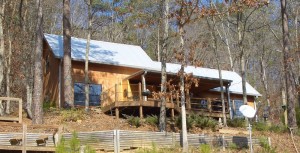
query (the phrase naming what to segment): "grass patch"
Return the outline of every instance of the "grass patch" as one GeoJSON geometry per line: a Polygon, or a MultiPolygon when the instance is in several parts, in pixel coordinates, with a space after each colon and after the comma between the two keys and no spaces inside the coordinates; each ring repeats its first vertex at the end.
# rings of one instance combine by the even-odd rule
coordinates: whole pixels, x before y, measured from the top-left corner
{"type": "Polygon", "coordinates": [[[215,120],[207,117],[198,116],[198,117],[194,119],[195,126],[200,128],[202,129],[209,128],[213,130],[215,130],[218,124],[219,123],[215,120]]]}
{"type": "Polygon", "coordinates": [[[257,122],[253,123],[253,124],[252,128],[253,126],[253,130],[260,131],[268,131],[269,130],[269,126],[264,122],[257,122]]]}
{"type": "Polygon", "coordinates": [[[62,122],[76,122],[76,121],[84,119],[85,114],[84,110],[68,109],[70,110],[62,110],[61,113],[62,118],[62,122]]]}
{"type": "Polygon", "coordinates": [[[159,120],[158,121],[158,116],[156,115],[149,115],[151,116],[147,116],[145,119],[145,123],[146,123],[153,126],[158,126],[159,120]]]}
{"type": "Polygon", "coordinates": [[[211,146],[207,144],[201,144],[199,147],[199,152],[202,153],[211,153],[212,151],[211,146]]]}
{"type": "Polygon", "coordinates": [[[268,140],[264,138],[260,138],[259,141],[260,145],[262,148],[262,152],[265,153],[276,153],[276,148],[277,147],[273,148],[269,145],[268,140]]]}
{"type": "MultiPolygon", "coordinates": [[[[67,142],[63,137],[61,139],[59,145],[55,148],[55,152],[58,153],[64,153],[68,152],[73,153],[77,153],[81,152],[81,147],[80,140],[78,138],[78,134],[75,132],[73,132],[70,141],[67,142]]],[[[86,145],[83,150],[84,153],[96,153],[96,152],[91,146],[87,145],[86,145]]]]}
{"type": "Polygon", "coordinates": [[[129,124],[132,126],[135,126],[137,128],[141,126],[142,125],[141,120],[139,117],[131,116],[126,116],[128,115],[125,116],[128,123],[129,124]]]}
{"type": "MultiPolygon", "coordinates": [[[[208,117],[204,117],[199,115],[194,114],[190,114],[192,115],[187,116],[186,122],[188,130],[195,126],[196,127],[198,127],[202,129],[212,129],[214,131],[216,128],[218,124],[218,122],[217,121],[213,119],[208,117]]],[[[175,118],[175,125],[179,128],[181,128],[182,120],[181,121],[181,116],[179,116],[175,118]]]]}
{"type": "Polygon", "coordinates": [[[235,118],[231,120],[227,120],[227,125],[230,127],[245,127],[245,119],[243,118],[235,118]]]}

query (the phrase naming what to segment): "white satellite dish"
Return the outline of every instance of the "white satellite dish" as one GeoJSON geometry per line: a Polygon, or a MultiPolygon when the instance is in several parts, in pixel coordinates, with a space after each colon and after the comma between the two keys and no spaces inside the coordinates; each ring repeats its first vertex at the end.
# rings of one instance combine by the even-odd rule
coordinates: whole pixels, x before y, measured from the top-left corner
{"type": "Polygon", "coordinates": [[[249,118],[253,118],[255,116],[256,112],[256,110],[252,107],[248,105],[243,105],[241,106],[240,106],[239,110],[245,117],[249,118]]]}
{"type": "MultiPolygon", "coordinates": [[[[241,106],[240,106],[239,110],[243,115],[244,116],[247,118],[253,118],[256,114],[256,110],[252,107],[248,105],[243,105],[241,106]]],[[[250,122],[249,123],[249,127],[250,143],[250,152],[253,153],[252,137],[252,133],[251,130],[252,130],[250,122]]]]}

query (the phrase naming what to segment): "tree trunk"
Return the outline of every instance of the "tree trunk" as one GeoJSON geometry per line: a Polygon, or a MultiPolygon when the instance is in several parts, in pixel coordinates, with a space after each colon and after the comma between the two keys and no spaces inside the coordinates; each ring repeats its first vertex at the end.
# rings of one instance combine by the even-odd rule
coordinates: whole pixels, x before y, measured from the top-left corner
{"type": "Polygon", "coordinates": [[[64,0],[63,3],[63,46],[64,50],[63,65],[63,77],[64,85],[63,83],[64,88],[63,93],[64,91],[64,103],[66,106],[67,107],[74,107],[74,94],[72,91],[73,86],[72,81],[72,74],[71,55],[71,33],[70,14],[70,0],[64,0]]]}
{"type": "Polygon", "coordinates": [[[42,25],[43,20],[42,7],[41,0],[37,0],[36,3],[38,11],[37,19],[36,34],[36,44],[35,53],[34,72],[35,76],[34,77],[34,86],[33,103],[33,107],[34,113],[32,122],[34,123],[32,124],[42,124],[43,122],[43,88],[42,61],[42,53],[43,41],[42,43],[43,37],[43,23],[42,25]]]}
{"type": "Polygon", "coordinates": [[[242,81],[243,98],[243,102],[246,106],[247,104],[247,99],[246,84],[246,80],[245,63],[245,59],[243,43],[242,28],[241,30],[242,26],[242,21],[243,13],[241,12],[240,11],[237,15],[237,24],[238,40],[238,45],[240,53],[240,65],[242,81]]]}
{"type": "Polygon", "coordinates": [[[89,54],[90,47],[91,31],[92,23],[91,6],[91,1],[93,0],[88,0],[88,28],[87,43],[86,47],[85,64],[85,109],[87,113],[89,110],[89,78],[88,74],[89,54]]]}
{"type": "MultiPolygon", "coordinates": [[[[221,93],[222,109],[223,122],[224,126],[227,126],[226,113],[225,106],[226,108],[225,104],[224,87],[224,85],[222,77],[222,73],[220,65],[220,59],[218,51],[218,40],[215,31],[217,31],[216,27],[216,23],[214,17],[215,16],[212,16],[212,20],[213,24],[212,27],[209,23],[209,21],[207,21],[209,27],[211,31],[211,35],[213,40],[213,47],[214,53],[216,57],[217,64],[219,77],[221,93]]],[[[228,103],[229,105],[229,102],[228,103]]]]}
{"type": "Polygon", "coordinates": [[[183,57],[183,61],[181,61],[181,68],[179,73],[180,77],[180,90],[181,104],[181,108],[182,126],[182,141],[183,153],[187,153],[188,151],[188,145],[187,134],[186,117],[186,111],[185,102],[186,104],[185,97],[185,93],[184,86],[185,88],[184,73],[185,57],[184,52],[184,48],[183,50],[184,44],[184,40],[183,36],[184,32],[183,26],[179,26],[180,44],[180,52],[181,52],[183,57]]]}
{"type": "Polygon", "coordinates": [[[265,48],[263,45],[263,52],[261,57],[260,58],[261,71],[260,75],[262,79],[262,83],[263,85],[266,98],[267,102],[267,105],[269,112],[268,112],[270,116],[270,99],[268,89],[267,79],[266,72],[266,68],[264,60],[265,56],[264,58],[265,54],[265,48]]]}
{"type": "MultiPolygon", "coordinates": [[[[10,81],[11,65],[12,67],[11,63],[12,49],[12,34],[10,28],[9,29],[8,27],[8,32],[10,35],[8,37],[8,46],[9,46],[8,50],[8,54],[6,62],[6,71],[7,69],[6,76],[6,96],[9,97],[10,97],[10,81]]],[[[6,114],[10,114],[10,102],[9,99],[6,103],[6,114]]],[[[15,16],[16,4],[17,3],[13,4],[12,16],[15,16]]],[[[12,19],[9,24],[10,27],[14,26],[13,25],[12,23],[13,21],[12,19]]]]}
{"type": "MultiPolygon", "coordinates": [[[[11,65],[11,61],[12,47],[12,42],[11,38],[12,40],[11,36],[8,36],[9,47],[8,51],[7,64],[5,65],[7,65],[6,69],[7,67],[6,78],[6,96],[9,97],[10,97],[10,77],[11,67],[10,69],[11,65]]],[[[10,114],[10,102],[8,99],[6,106],[6,114],[10,114]]],[[[10,30],[8,30],[8,33],[10,33],[10,30]]]]}
{"type": "Polygon", "coordinates": [[[291,57],[289,49],[290,49],[289,35],[288,24],[288,19],[286,7],[286,0],[281,0],[281,9],[282,21],[283,41],[283,48],[284,58],[283,56],[284,64],[284,73],[286,90],[287,104],[288,122],[288,126],[291,128],[297,128],[296,116],[295,109],[296,98],[295,95],[296,93],[295,88],[293,82],[294,82],[293,78],[292,65],[292,57],[291,57]]]}
{"type": "MultiPolygon", "coordinates": [[[[0,6],[0,87],[2,86],[2,82],[4,77],[4,67],[5,63],[4,52],[4,34],[3,30],[4,22],[4,12],[6,1],[4,0],[2,0],[0,6]]],[[[4,111],[0,106],[0,112],[4,111]]],[[[1,103],[2,105],[2,102],[1,103]]]]}
{"type": "Polygon", "coordinates": [[[166,99],[167,83],[166,64],[166,56],[167,50],[168,32],[169,26],[168,22],[169,6],[169,0],[163,0],[162,3],[163,7],[164,5],[163,18],[163,24],[164,28],[163,35],[162,53],[157,55],[161,55],[161,60],[160,58],[161,64],[161,92],[162,94],[161,99],[160,118],[159,124],[159,128],[161,132],[166,131],[166,99]]]}
{"type": "Polygon", "coordinates": [[[26,105],[26,109],[28,117],[28,118],[32,119],[33,118],[32,109],[32,91],[28,82],[26,84],[26,98],[27,100],[26,105]]]}

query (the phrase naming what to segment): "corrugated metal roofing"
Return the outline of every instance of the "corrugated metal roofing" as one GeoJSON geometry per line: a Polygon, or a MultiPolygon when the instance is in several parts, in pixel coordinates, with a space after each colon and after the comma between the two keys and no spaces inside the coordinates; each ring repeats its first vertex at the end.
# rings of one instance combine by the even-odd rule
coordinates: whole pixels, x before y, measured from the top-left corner
{"type": "MultiPolygon", "coordinates": [[[[116,43],[107,42],[101,41],[91,40],[90,44],[89,61],[93,63],[98,63],[115,65],[132,67],[139,68],[143,68],[148,65],[151,65],[153,61],[151,59],[140,46],[129,45],[116,43]]],[[[71,37],[71,56],[73,60],[80,61],[85,61],[86,43],[87,43],[86,39],[77,38],[71,37]]],[[[63,36],[59,35],[48,34],[44,34],[45,38],[50,46],[54,54],[58,58],[63,58],[63,36]]]]}
{"type": "MultiPolygon", "coordinates": [[[[93,63],[97,63],[114,65],[130,67],[156,71],[161,71],[161,63],[152,60],[140,46],[129,45],[116,43],[107,42],[101,41],[91,40],[90,46],[89,61],[93,63]]],[[[81,61],[85,61],[86,43],[86,39],[77,38],[71,37],[71,52],[73,60],[81,61]]],[[[231,85],[229,89],[231,93],[242,94],[242,78],[235,72],[222,70],[222,76],[224,80],[230,80],[232,81],[231,85]]],[[[59,35],[48,34],[44,34],[45,38],[50,46],[54,54],[58,58],[63,58],[63,37],[59,35]]],[[[219,79],[219,75],[218,70],[214,69],[205,68],[190,66],[185,67],[185,73],[193,73],[194,76],[205,78],[219,79]]],[[[180,68],[180,64],[167,63],[167,73],[177,73],[180,68]]],[[[248,83],[246,85],[247,94],[254,96],[261,96],[261,94],[257,91],[248,83]]],[[[220,88],[211,89],[215,91],[220,91],[220,88]]]]}

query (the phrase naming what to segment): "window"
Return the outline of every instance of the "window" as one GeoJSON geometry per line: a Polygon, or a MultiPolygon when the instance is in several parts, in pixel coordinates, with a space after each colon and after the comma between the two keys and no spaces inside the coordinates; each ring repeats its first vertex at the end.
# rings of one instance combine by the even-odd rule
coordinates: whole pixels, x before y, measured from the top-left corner
{"type": "MultiPolygon", "coordinates": [[[[100,104],[100,96],[102,92],[102,85],[100,84],[90,84],[89,87],[89,105],[92,106],[99,106],[100,104]]],[[[83,83],[74,83],[74,101],[75,105],[79,105],[84,106],[85,104],[85,84],[83,83]]]]}
{"type": "Polygon", "coordinates": [[[235,110],[233,110],[233,116],[239,118],[243,117],[243,115],[239,110],[240,106],[244,105],[243,101],[241,100],[234,100],[235,110]]]}

